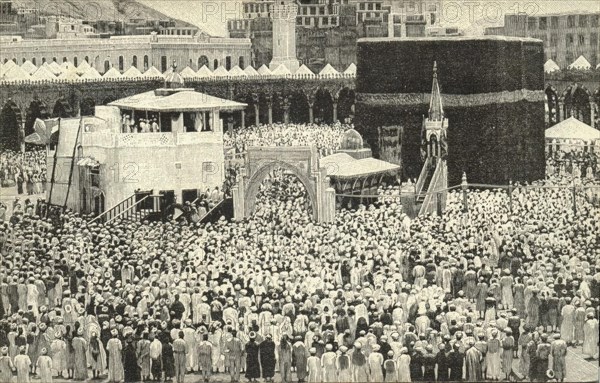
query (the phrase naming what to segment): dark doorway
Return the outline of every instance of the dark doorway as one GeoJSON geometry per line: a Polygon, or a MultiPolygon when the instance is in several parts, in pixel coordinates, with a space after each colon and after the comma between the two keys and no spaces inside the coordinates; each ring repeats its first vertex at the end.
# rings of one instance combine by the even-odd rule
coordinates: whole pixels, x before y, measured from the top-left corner
{"type": "Polygon", "coordinates": [[[94,198],[94,209],[93,214],[98,215],[104,212],[105,208],[105,202],[104,195],[105,194],[101,193],[99,195],[94,198]]]}
{"type": "Polygon", "coordinates": [[[20,126],[22,119],[21,111],[13,101],[8,101],[1,110],[0,115],[0,143],[3,147],[18,150],[20,142],[20,126]]]}
{"type": "Polygon", "coordinates": [[[47,119],[48,115],[45,104],[39,100],[35,100],[30,103],[27,113],[27,116],[25,124],[25,135],[28,135],[34,133],[33,127],[36,119],[47,119]]]}
{"type": "Polygon", "coordinates": [[[90,98],[86,98],[81,102],[80,107],[80,112],[81,116],[93,116],[95,113],[95,101],[90,98]]]}
{"type": "Polygon", "coordinates": [[[198,196],[198,190],[196,189],[185,189],[183,190],[182,191],[182,203],[190,202],[190,203],[194,201],[198,196]]]}
{"type": "Polygon", "coordinates": [[[160,201],[160,207],[163,211],[171,205],[175,203],[175,195],[174,190],[161,190],[160,193],[161,194],[160,201]]]}
{"type": "Polygon", "coordinates": [[[167,56],[161,56],[161,72],[163,73],[167,71],[167,56]]]}

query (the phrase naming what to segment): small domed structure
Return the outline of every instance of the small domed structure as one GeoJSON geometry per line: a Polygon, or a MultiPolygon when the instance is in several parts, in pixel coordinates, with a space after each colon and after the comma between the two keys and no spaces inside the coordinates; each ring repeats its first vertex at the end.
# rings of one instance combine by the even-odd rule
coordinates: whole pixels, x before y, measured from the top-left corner
{"type": "Polygon", "coordinates": [[[344,132],[344,133],[341,139],[341,145],[340,150],[358,150],[363,149],[363,139],[361,135],[355,129],[351,129],[344,132]]]}
{"type": "Polygon", "coordinates": [[[177,66],[175,62],[174,62],[172,66],[172,68],[170,72],[166,73],[165,78],[165,88],[175,89],[184,87],[184,80],[182,76],[178,73],[176,71],[177,66]]]}

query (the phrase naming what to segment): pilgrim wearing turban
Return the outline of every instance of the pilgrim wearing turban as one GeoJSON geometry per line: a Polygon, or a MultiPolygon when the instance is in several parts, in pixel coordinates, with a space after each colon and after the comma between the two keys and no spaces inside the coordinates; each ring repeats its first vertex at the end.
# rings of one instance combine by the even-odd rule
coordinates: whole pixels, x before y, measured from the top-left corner
{"type": "Polygon", "coordinates": [[[317,350],[314,348],[309,349],[310,355],[307,360],[308,378],[308,383],[315,383],[322,382],[321,366],[321,362],[320,357],[316,356],[317,350]]]}
{"type": "Polygon", "coordinates": [[[583,350],[583,354],[588,358],[598,358],[599,350],[598,352],[599,328],[599,324],[598,319],[595,318],[593,313],[587,313],[587,319],[584,325],[583,350]]]}
{"type": "Polygon", "coordinates": [[[50,345],[52,357],[52,364],[53,368],[61,378],[63,375],[63,371],[67,369],[67,363],[66,358],[67,346],[65,342],[62,338],[62,334],[58,330],[55,335],[55,338],[50,345]]]}
{"type": "Polygon", "coordinates": [[[245,344],[246,364],[246,368],[245,377],[251,381],[256,381],[256,379],[260,378],[261,372],[261,365],[262,359],[259,363],[259,346],[256,342],[256,333],[252,332],[249,335],[249,342],[245,344]]]}
{"type": "Polygon", "coordinates": [[[46,348],[42,348],[40,354],[36,362],[37,372],[41,382],[45,382],[52,383],[52,360],[50,356],[48,356],[48,351],[46,348]]]}
{"type": "Polygon", "coordinates": [[[108,382],[113,383],[118,383],[124,381],[124,372],[122,352],[123,348],[121,341],[118,337],[118,332],[115,328],[111,333],[112,337],[107,343],[108,361],[108,382]]]}
{"type": "Polygon", "coordinates": [[[26,353],[25,347],[21,347],[18,355],[14,359],[14,365],[16,369],[17,375],[17,383],[29,383],[30,379],[29,374],[32,363],[29,357],[26,353]]]}
{"type": "Polygon", "coordinates": [[[10,382],[12,379],[13,372],[15,369],[12,359],[8,354],[8,347],[5,346],[0,349],[0,381],[5,382],[10,382]]]}

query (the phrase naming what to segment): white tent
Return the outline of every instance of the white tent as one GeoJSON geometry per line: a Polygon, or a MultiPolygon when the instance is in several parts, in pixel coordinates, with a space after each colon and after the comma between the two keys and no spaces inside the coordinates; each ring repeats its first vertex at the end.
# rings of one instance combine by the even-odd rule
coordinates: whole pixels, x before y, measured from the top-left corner
{"type": "Polygon", "coordinates": [[[582,55],[581,54],[574,62],[568,66],[568,69],[572,69],[587,70],[591,69],[591,65],[587,59],[582,55]]]}
{"type": "Polygon", "coordinates": [[[193,69],[188,66],[187,67],[183,69],[180,73],[181,77],[182,77],[185,79],[189,79],[197,77],[196,73],[193,69]]]}
{"type": "Polygon", "coordinates": [[[23,70],[31,75],[32,74],[37,70],[37,68],[31,61],[27,60],[21,65],[21,69],[23,69],[23,70]]]}
{"type": "Polygon", "coordinates": [[[206,77],[210,77],[214,74],[210,71],[206,65],[203,65],[196,73],[196,77],[202,78],[206,77]]]}
{"type": "Polygon", "coordinates": [[[81,76],[82,79],[97,79],[102,78],[102,77],[98,71],[94,68],[93,67],[89,67],[81,76]]]}
{"type": "Polygon", "coordinates": [[[353,63],[351,63],[348,67],[343,73],[345,74],[352,75],[356,75],[357,68],[355,64],[353,63]]]}
{"type": "Polygon", "coordinates": [[[1,78],[2,80],[15,81],[26,80],[30,79],[30,75],[19,66],[18,65],[14,65],[9,68],[4,67],[4,73],[2,73],[2,77],[1,78]]]}
{"type": "Polygon", "coordinates": [[[580,121],[574,117],[571,117],[545,130],[545,139],[570,140],[592,141],[600,138],[600,131],[595,129],[588,125],[580,121]]]}
{"type": "Polygon", "coordinates": [[[87,69],[91,67],[89,63],[85,60],[83,60],[83,61],[77,68],[77,73],[81,75],[82,74],[84,74],[87,70],[87,69]]]}
{"type": "Polygon", "coordinates": [[[54,73],[57,75],[58,75],[64,72],[64,69],[56,62],[54,61],[49,64],[49,65],[53,73],[54,73]]]}
{"type": "Polygon", "coordinates": [[[123,73],[123,77],[130,78],[136,78],[142,76],[142,74],[135,66],[131,66],[128,70],[123,73]]]}
{"type": "Polygon", "coordinates": [[[18,65],[12,60],[8,60],[7,62],[3,64],[4,71],[18,65]]]}
{"type": "Polygon", "coordinates": [[[257,71],[259,75],[263,76],[267,76],[272,74],[272,73],[269,68],[265,65],[263,64],[257,71]]]}
{"type": "Polygon", "coordinates": [[[561,70],[560,69],[560,68],[552,59],[548,59],[544,65],[544,69],[545,73],[550,73],[561,70]]]}
{"type": "Polygon", "coordinates": [[[291,75],[291,73],[290,71],[285,64],[280,64],[276,69],[272,71],[272,75],[279,76],[284,76],[291,75]]]}
{"type": "Polygon", "coordinates": [[[48,67],[43,65],[40,67],[32,74],[31,79],[34,80],[38,81],[49,80],[53,80],[57,78],[48,68],[48,67]]]}
{"type": "Polygon", "coordinates": [[[61,64],[60,63],[60,67],[64,70],[62,71],[66,71],[74,67],[74,65],[68,61],[66,61],[61,64]]]}
{"type": "Polygon", "coordinates": [[[151,66],[145,73],[144,71],[143,77],[148,78],[164,78],[163,74],[156,68],[153,66],[151,66]]]}
{"type": "Polygon", "coordinates": [[[304,75],[312,77],[316,76],[315,75],[307,66],[303,64],[303,65],[299,67],[300,68],[296,71],[295,75],[304,75]]]}
{"type": "Polygon", "coordinates": [[[248,66],[244,69],[244,73],[249,76],[258,76],[259,74],[252,66],[248,66]]]}
{"type": "Polygon", "coordinates": [[[229,75],[232,76],[243,77],[247,77],[247,75],[240,67],[236,65],[229,71],[229,75]]]}
{"type": "Polygon", "coordinates": [[[329,64],[328,64],[319,72],[319,76],[338,75],[339,73],[329,64]]]}
{"type": "Polygon", "coordinates": [[[57,78],[67,80],[74,81],[78,81],[80,78],[76,71],[76,67],[72,67],[66,71],[57,78]]]}
{"type": "Polygon", "coordinates": [[[222,66],[219,66],[213,73],[214,76],[228,76],[229,74],[227,70],[222,66]]]}
{"type": "Polygon", "coordinates": [[[121,73],[116,69],[117,68],[111,67],[108,71],[104,73],[103,78],[120,78],[122,77],[121,73]]]}

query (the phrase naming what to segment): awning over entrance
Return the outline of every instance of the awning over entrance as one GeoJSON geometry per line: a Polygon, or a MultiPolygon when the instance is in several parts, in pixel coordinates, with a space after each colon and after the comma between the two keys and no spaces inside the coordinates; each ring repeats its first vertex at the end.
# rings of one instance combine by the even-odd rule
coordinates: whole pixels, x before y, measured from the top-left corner
{"type": "Polygon", "coordinates": [[[386,173],[393,173],[399,171],[401,166],[384,161],[372,158],[366,158],[358,160],[345,153],[337,153],[320,159],[320,167],[327,169],[327,176],[340,179],[351,179],[386,173]]]}
{"type": "Polygon", "coordinates": [[[93,167],[91,168],[97,167],[101,164],[96,160],[90,157],[83,157],[85,158],[81,158],[77,163],[78,166],[89,167],[93,167]]]}

